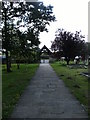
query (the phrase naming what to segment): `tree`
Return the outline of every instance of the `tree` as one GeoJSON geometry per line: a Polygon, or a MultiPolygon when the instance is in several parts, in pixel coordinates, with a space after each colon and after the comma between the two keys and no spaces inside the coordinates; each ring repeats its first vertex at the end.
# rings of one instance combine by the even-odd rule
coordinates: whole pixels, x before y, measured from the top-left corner
{"type": "Polygon", "coordinates": [[[90,42],[87,42],[87,52],[90,57],[90,42]]]}
{"type": "Polygon", "coordinates": [[[19,30],[17,30],[16,39],[15,40],[15,44],[12,51],[11,50],[11,54],[16,61],[17,63],[17,67],[19,70],[20,63],[22,58],[25,63],[27,62],[25,61],[29,62],[27,61],[31,61],[27,59],[31,59],[29,58],[33,56],[31,55],[35,55],[33,54],[38,52],[36,52],[37,50],[36,49],[39,44],[40,43],[38,38],[37,37],[33,32],[34,31],[30,31],[30,30],[27,32],[23,33],[19,30]]]}
{"type": "Polygon", "coordinates": [[[7,72],[10,72],[9,59],[8,55],[8,51],[15,51],[13,50],[17,49],[18,50],[18,47],[17,48],[16,47],[15,43],[17,38],[13,37],[13,34],[18,34],[18,40],[17,42],[19,47],[20,46],[19,50],[22,51],[24,51],[25,52],[27,47],[24,47],[27,46],[27,38],[29,31],[31,35],[31,36],[29,35],[30,38],[28,39],[31,43],[32,44],[30,48],[37,44],[38,45],[40,43],[38,38],[40,33],[40,32],[47,31],[46,25],[48,24],[49,26],[50,22],[55,21],[55,16],[54,16],[52,11],[53,7],[49,5],[50,6],[45,6],[44,7],[43,2],[13,2],[2,2],[2,14],[3,30],[3,49],[7,50],[6,51],[6,60],[7,68],[7,72]],[[19,34],[17,33],[20,28],[24,28],[25,26],[27,29],[27,35],[26,35],[22,33],[19,34]],[[25,39],[21,40],[21,36],[24,36],[25,39]],[[22,44],[22,47],[20,44],[25,42],[24,43],[24,45],[22,44]],[[17,21],[16,23],[14,22],[17,21]],[[11,28],[10,26],[11,24],[11,28]],[[32,38],[33,36],[33,40],[32,38]]]}
{"type": "Polygon", "coordinates": [[[75,58],[75,56],[81,56],[85,54],[85,50],[84,52],[85,48],[85,45],[84,36],[81,35],[80,32],[76,31],[76,33],[75,34],[70,32],[68,32],[63,29],[58,29],[57,33],[56,31],[56,36],[54,41],[52,42],[51,49],[55,51],[59,51],[59,53],[62,53],[65,58],[65,59],[67,62],[68,65],[70,60],[75,58]]]}
{"type": "Polygon", "coordinates": [[[4,2],[2,2],[2,20],[3,24],[2,35],[2,41],[3,43],[2,48],[6,50],[5,54],[6,52],[6,62],[7,68],[7,72],[8,72],[12,71],[10,69],[10,64],[8,52],[11,46],[10,45],[10,39],[9,41],[10,35],[9,37],[10,33],[9,28],[10,18],[13,16],[11,15],[12,12],[11,9],[12,11],[12,3],[8,5],[8,3],[4,2]],[[8,11],[11,11],[11,13],[10,12],[8,11]]]}

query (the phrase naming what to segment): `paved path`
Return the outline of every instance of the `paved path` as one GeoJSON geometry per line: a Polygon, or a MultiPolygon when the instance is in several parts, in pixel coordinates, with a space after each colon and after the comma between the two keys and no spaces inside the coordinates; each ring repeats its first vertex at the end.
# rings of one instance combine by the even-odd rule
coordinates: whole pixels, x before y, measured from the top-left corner
{"type": "Polygon", "coordinates": [[[84,110],[84,109],[71,93],[70,93],[68,89],[64,84],[62,80],[58,78],[56,74],[53,70],[49,64],[40,64],[40,66],[32,80],[31,79],[30,84],[25,91],[21,97],[18,103],[15,108],[11,117],[14,118],[87,118],[87,114],[84,110]]]}

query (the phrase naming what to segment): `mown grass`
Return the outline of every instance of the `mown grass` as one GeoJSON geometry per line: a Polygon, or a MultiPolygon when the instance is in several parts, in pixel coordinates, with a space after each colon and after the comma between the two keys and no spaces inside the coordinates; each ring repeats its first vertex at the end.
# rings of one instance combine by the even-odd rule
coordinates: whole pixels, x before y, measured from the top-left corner
{"type": "Polygon", "coordinates": [[[72,68],[72,69],[68,67],[67,66],[65,62],[61,63],[63,62],[58,62],[51,64],[51,65],[56,72],[59,77],[63,80],[66,86],[68,86],[72,94],[74,94],[75,97],[76,95],[76,97],[80,102],[82,104],[85,106],[86,110],[88,110],[88,78],[86,76],[82,76],[81,73],[83,72],[87,72],[88,70],[89,69],[81,68],[72,68]]]}
{"type": "Polygon", "coordinates": [[[37,64],[22,64],[20,65],[20,69],[17,69],[17,68],[16,64],[13,64],[12,67],[12,72],[8,73],[6,71],[6,67],[4,64],[2,67],[2,118],[8,118],[11,114],[15,105],[19,99],[26,86],[29,84],[30,80],[33,76],[39,65],[37,64]]]}

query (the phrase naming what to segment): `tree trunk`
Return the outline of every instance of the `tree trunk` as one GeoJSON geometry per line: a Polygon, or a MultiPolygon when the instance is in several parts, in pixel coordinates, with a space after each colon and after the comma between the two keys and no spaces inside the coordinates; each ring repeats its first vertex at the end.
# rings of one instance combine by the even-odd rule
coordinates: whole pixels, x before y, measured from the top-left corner
{"type": "Polygon", "coordinates": [[[90,74],[90,56],[88,59],[88,71],[90,74]]]}
{"type": "Polygon", "coordinates": [[[17,69],[20,69],[20,65],[21,64],[17,63],[17,69]]]}
{"type": "Polygon", "coordinates": [[[6,49],[6,62],[7,72],[11,72],[9,62],[8,49],[8,44],[7,35],[8,37],[7,32],[7,21],[6,23],[7,19],[7,10],[5,10],[5,37],[6,47],[5,45],[6,49]]]}
{"type": "Polygon", "coordinates": [[[7,72],[11,72],[10,67],[9,60],[8,51],[6,49],[6,60],[7,72]]]}
{"type": "Polygon", "coordinates": [[[69,63],[70,59],[68,58],[66,58],[67,65],[69,65],[69,63]]]}
{"type": "Polygon", "coordinates": [[[20,61],[18,60],[16,60],[17,65],[17,69],[20,69],[20,61]]]}
{"type": "Polygon", "coordinates": [[[67,65],[69,65],[69,60],[67,60],[67,65]]]}

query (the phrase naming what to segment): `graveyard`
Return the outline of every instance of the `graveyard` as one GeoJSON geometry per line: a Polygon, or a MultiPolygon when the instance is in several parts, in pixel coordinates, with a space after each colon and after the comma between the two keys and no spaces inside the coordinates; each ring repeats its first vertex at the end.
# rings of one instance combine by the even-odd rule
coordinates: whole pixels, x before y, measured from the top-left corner
{"type": "Polygon", "coordinates": [[[28,63],[20,63],[19,65],[19,69],[17,68],[17,64],[13,63],[12,62],[11,71],[13,72],[7,73],[6,66],[4,63],[2,66],[2,73],[3,81],[2,86],[3,86],[2,90],[3,94],[3,104],[2,102],[3,108],[2,107],[3,116],[4,118],[8,117],[11,115],[14,108],[16,104],[20,98],[20,97],[30,82],[31,78],[32,79],[40,65],[41,64],[50,64],[53,69],[56,73],[58,77],[64,81],[65,85],[65,86],[69,88],[71,95],[72,93],[84,108],[87,112],[88,110],[88,80],[89,76],[88,67],[89,62],[87,59],[84,63],[80,58],[80,61],[78,62],[74,60],[69,62],[69,65],[67,65],[67,63],[65,59],[65,57],[61,57],[59,60],[54,58],[54,54],[45,46],[44,45],[40,51],[40,55],[39,62],[37,63],[32,63],[34,64],[28,63]]]}
{"type": "MultiPolygon", "coordinates": [[[[36,70],[38,69],[39,65],[40,64],[22,64],[21,63],[19,71],[17,68],[17,66],[16,64],[12,64],[12,72],[8,74],[6,71],[6,66],[4,65],[2,66],[3,84],[2,82],[3,88],[2,90],[3,94],[3,107],[2,111],[3,113],[3,117],[8,117],[12,112],[15,105],[19,99],[23,92],[30,82],[30,80],[34,75],[36,70]]],[[[73,94],[80,102],[83,107],[84,105],[85,110],[88,111],[88,77],[83,75],[82,73],[88,73],[88,69],[84,67],[80,67],[81,65],[78,64],[79,67],[78,68],[73,61],[70,61],[70,65],[68,67],[65,61],[56,61],[52,63],[51,62],[50,64],[58,76],[59,78],[63,80],[65,84],[70,90],[71,94],[73,94]],[[75,67],[70,67],[73,66],[75,67]]],[[[49,64],[49,63],[45,62],[47,63],[40,63],[43,64],[49,64]]]]}
{"type": "Polygon", "coordinates": [[[46,42],[41,49],[40,45],[44,40],[45,34],[40,42],[40,36],[43,31],[49,33],[48,26],[52,27],[51,23],[56,22],[57,20],[54,14],[52,5],[46,5],[42,2],[25,2],[27,1],[19,2],[15,2],[3,1],[0,5],[2,4],[2,11],[1,9],[2,19],[1,26],[0,30],[2,30],[2,45],[0,44],[2,47],[0,50],[0,59],[2,62],[2,118],[53,118],[88,118],[88,115],[90,115],[89,104],[88,105],[89,97],[88,91],[89,85],[90,71],[90,43],[85,41],[86,40],[85,35],[83,35],[81,30],[72,32],[67,29],[66,30],[62,28],[57,28],[52,39],[47,36],[46,42]],[[50,40],[50,47],[48,47],[48,40],[50,40]]]}
{"type": "MultiPolygon", "coordinates": [[[[59,78],[64,82],[65,86],[69,88],[71,94],[75,96],[77,100],[78,100],[85,110],[86,111],[90,114],[88,111],[88,79],[90,76],[88,69],[89,59],[86,59],[84,62],[82,59],[78,60],[70,60],[68,65],[67,62],[65,59],[65,57],[62,57],[59,59],[58,60],[56,56],[55,58],[55,53],[51,52],[45,45],[40,49],[39,53],[39,57],[41,57],[37,60],[40,62],[32,63],[34,64],[28,62],[24,63],[24,60],[21,64],[19,61],[19,69],[17,63],[12,63],[11,67],[11,71],[12,72],[8,73],[6,68],[6,64],[3,64],[2,67],[2,73],[3,81],[2,83],[3,101],[2,105],[4,106],[2,108],[3,118],[6,118],[10,116],[11,115],[14,108],[16,104],[20,98],[22,94],[27,87],[30,82],[34,76],[36,72],[39,68],[39,66],[45,64],[45,65],[50,64],[53,69],[56,73],[59,78]]],[[[47,72],[43,73],[46,74],[46,73],[47,72]]]]}

